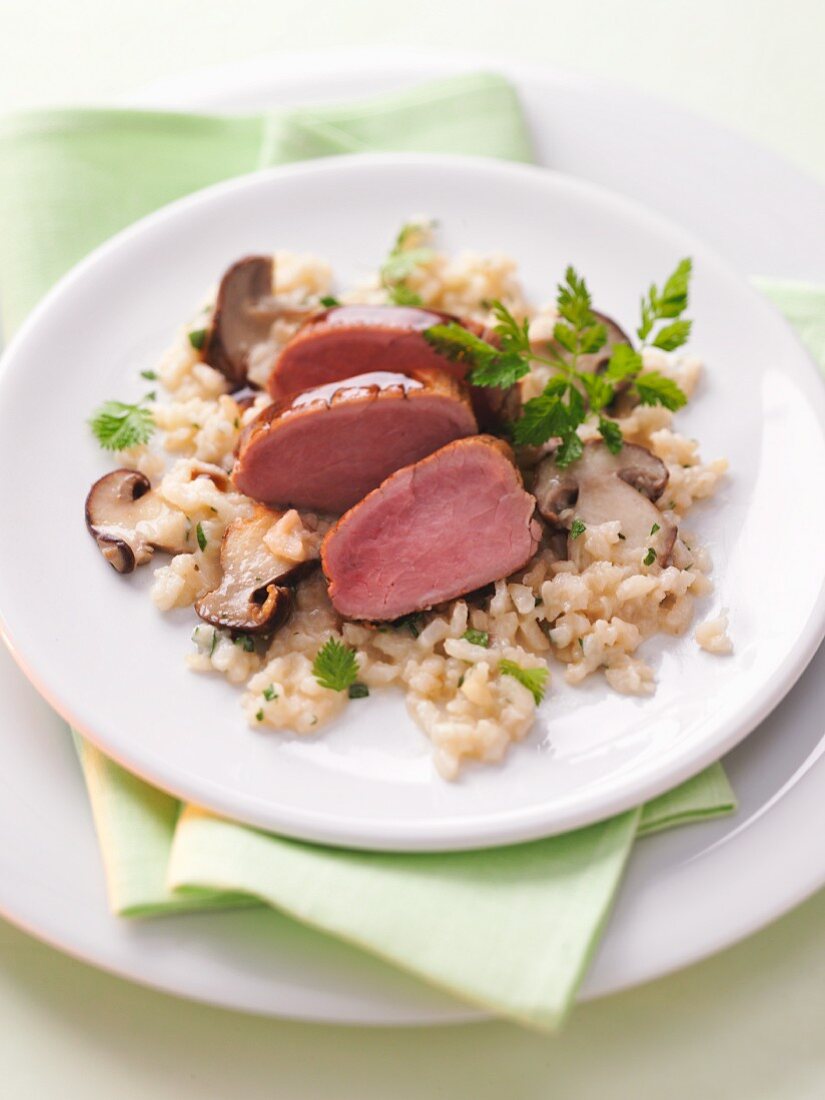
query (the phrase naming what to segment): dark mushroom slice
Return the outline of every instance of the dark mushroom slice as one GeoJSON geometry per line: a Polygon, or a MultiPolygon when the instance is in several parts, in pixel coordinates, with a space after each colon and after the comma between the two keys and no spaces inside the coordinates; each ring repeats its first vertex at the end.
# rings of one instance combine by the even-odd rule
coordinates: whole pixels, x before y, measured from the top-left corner
{"type": "Polygon", "coordinates": [[[119,573],[126,574],[150,560],[155,549],[175,554],[186,549],[184,538],[178,543],[163,543],[152,540],[136,530],[139,523],[146,521],[155,522],[174,511],[151,489],[151,484],[143,474],[130,469],[118,469],[107,474],[94,483],[86,498],[85,513],[87,528],[95,539],[104,557],[119,573]]]}
{"type": "Polygon", "coordinates": [[[242,387],[246,381],[250,351],[257,345],[267,340],[273,322],[278,319],[301,321],[316,311],[315,306],[299,306],[281,301],[273,295],[274,262],[272,256],[254,255],[241,259],[228,268],[221,281],[212,318],[202,352],[204,361],[219,371],[236,387],[242,387]]]}
{"type": "Polygon", "coordinates": [[[660,564],[668,564],[677,533],[677,526],[652,503],[660,497],[669,481],[665,464],[644,447],[625,443],[617,454],[613,455],[602,441],[592,441],[586,445],[581,459],[567,468],[560,468],[552,455],[544,459],[536,469],[533,486],[540,513],[552,527],[569,530],[574,518],[589,526],[619,520],[621,534],[628,548],[653,549],[660,564]]]}
{"type": "Polygon", "coordinates": [[[273,555],[264,542],[264,536],[280,513],[258,505],[251,517],[234,520],[227,528],[221,545],[220,560],[222,573],[220,585],[196,601],[195,610],[200,618],[216,627],[239,633],[255,635],[272,633],[286,622],[292,612],[294,584],[318,566],[317,559],[289,565],[273,555]]]}

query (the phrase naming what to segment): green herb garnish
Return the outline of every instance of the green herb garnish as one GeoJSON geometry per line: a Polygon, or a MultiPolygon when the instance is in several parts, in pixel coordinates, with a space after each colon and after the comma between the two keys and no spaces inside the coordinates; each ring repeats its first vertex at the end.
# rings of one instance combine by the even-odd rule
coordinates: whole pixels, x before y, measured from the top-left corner
{"type": "Polygon", "coordinates": [[[650,535],[653,536],[661,529],[659,523],[654,523],[651,528],[650,535]]]}
{"type": "Polygon", "coordinates": [[[278,698],[278,694],[273,684],[271,684],[265,688],[262,693],[263,696],[266,701],[272,701],[278,698]]]}
{"type": "Polygon", "coordinates": [[[646,566],[652,565],[656,560],[657,554],[654,548],[648,548],[647,552],[643,560],[643,564],[646,566]]]}
{"type": "Polygon", "coordinates": [[[575,540],[585,532],[586,526],[580,519],[576,518],[571,524],[570,533],[571,538],[575,540]]]}
{"type": "Polygon", "coordinates": [[[423,303],[421,297],[407,285],[407,280],[419,267],[431,262],[435,254],[433,248],[416,245],[419,239],[425,239],[431,225],[427,223],[406,223],[400,230],[392,248],[380,270],[381,285],[387,290],[391,303],[399,305],[419,306],[423,303]]]}
{"type": "Polygon", "coordinates": [[[148,442],[156,427],[152,412],[142,404],[144,400],[135,405],[114,401],[105,402],[89,421],[94,434],[103,448],[112,451],[122,451],[148,442]]]}
{"type": "Polygon", "coordinates": [[[238,634],[234,639],[234,644],[240,647],[246,652],[254,652],[255,647],[253,638],[247,634],[238,634]]]}
{"type": "Polygon", "coordinates": [[[339,306],[341,304],[339,300],[333,296],[329,295],[324,295],[319,298],[320,304],[326,308],[331,308],[339,306]]]}
{"type": "Polygon", "coordinates": [[[262,722],[264,718],[264,712],[262,708],[257,711],[255,717],[258,722],[262,722]]]}
{"type": "Polygon", "coordinates": [[[207,544],[207,539],[202,527],[202,523],[198,522],[196,529],[196,534],[197,542],[201,552],[205,551],[207,544]]]}
{"type": "Polygon", "coordinates": [[[537,705],[542,701],[548,676],[548,670],[544,668],[525,668],[508,659],[502,659],[499,666],[501,674],[513,677],[531,692],[537,705]]]}
{"type": "Polygon", "coordinates": [[[140,376],[146,380],[153,381],[158,380],[158,375],[155,371],[150,369],[140,371],[140,376]]]}
{"type": "Polygon", "coordinates": [[[313,673],[317,682],[323,687],[336,691],[346,690],[357,681],[358,667],[355,650],[331,636],[318,652],[313,663],[313,673]]]}
{"type": "Polygon", "coordinates": [[[474,645],[480,646],[484,648],[489,648],[490,641],[488,632],[469,628],[464,633],[461,637],[474,645]]]}
{"type": "Polygon", "coordinates": [[[197,350],[202,350],[206,340],[208,329],[202,329],[192,330],[188,332],[188,338],[191,346],[197,350]]]}
{"type": "Polygon", "coordinates": [[[348,695],[350,699],[354,699],[365,698],[369,696],[369,689],[366,684],[359,682],[355,682],[348,687],[348,695]]]}
{"type": "MultiPolygon", "coordinates": [[[[655,371],[643,372],[642,353],[623,343],[613,347],[606,371],[601,375],[578,369],[580,358],[598,352],[607,342],[607,329],[593,311],[591,295],[584,279],[570,266],[557,290],[556,305],[560,317],[554,328],[554,348],[541,355],[530,346],[528,321],[518,321],[501,302],[494,302],[496,346],[454,322],[432,326],[423,333],[434,348],[451,360],[469,364],[468,380],[475,386],[509,387],[529,372],[531,361],[554,367],[555,371],[542,393],[524,404],[521,417],[512,426],[512,435],[517,444],[538,446],[555,437],[560,441],[555,454],[556,464],[563,468],[580,458],[584,448],[577,429],[593,416],[599,432],[611,453],[619,453],[623,442],[621,426],[603,413],[617,395],[619,385],[632,391],[642,404],[662,405],[673,411],[687,403],[685,395],[674,381],[655,371]]],[[[637,332],[643,345],[673,350],[687,341],[692,323],[678,318],[687,306],[691,260],[682,260],[661,291],[653,284],[641,304],[642,320],[637,332]],[[672,322],[656,330],[656,326],[666,319],[672,322]]]]}

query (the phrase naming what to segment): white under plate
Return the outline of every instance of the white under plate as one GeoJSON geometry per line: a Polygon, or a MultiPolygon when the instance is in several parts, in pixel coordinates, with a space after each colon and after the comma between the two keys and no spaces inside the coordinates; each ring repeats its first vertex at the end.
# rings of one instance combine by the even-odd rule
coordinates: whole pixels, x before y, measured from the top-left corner
{"type": "MultiPolygon", "coordinates": [[[[438,1023],[468,1018],[467,1010],[360,953],[261,910],[134,923],[112,918],[107,910],[99,854],[80,772],[64,726],[41,700],[6,654],[0,651],[0,774],[7,776],[0,802],[0,912],[28,932],[87,962],[170,993],[273,1016],[345,1023],[438,1023]]],[[[742,272],[811,279],[825,278],[825,188],[742,137],[625,87],[495,58],[444,58],[374,51],[360,54],[292,56],[197,72],[151,88],[135,104],[174,109],[255,111],[272,106],[367,95],[464,69],[499,69],[516,81],[543,163],[600,182],[674,215],[725,252],[742,272]],[[712,194],[707,187],[707,164],[715,165],[712,194]]],[[[605,934],[581,992],[584,998],[614,992],[695,961],[751,933],[810,895],[825,882],[825,849],[819,839],[825,830],[825,653],[821,651],[789,696],[750,737],[723,761],[741,803],[735,817],[662,834],[636,845],[605,934]]]]}
{"type": "Polygon", "coordinates": [[[628,808],[682,781],[738,743],[791,687],[820,642],[825,621],[825,560],[809,550],[825,540],[825,516],[816,502],[825,461],[825,395],[814,367],[778,313],[705,246],[681,229],[598,187],[540,169],[470,158],[382,155],[336,158],[258,173],[200,192],[136,224],[94,253],[57,285],[11,343],[0,376],[0,463],[11,471],[25,458],[25,476],[7,480],[2,491],[5,513],[16,517],[15,538],[0,541],[0,626],[18,662],[59,712],[111,756],[158,785],[231,817],[287,835],[347,846],[424,850],[509,843],[574,828],[628,808]],[[459,783],[447,784],[434,773],[426,743],[396,692],[376,693],[312,738],[248,729],[239,710],[239,692],[220,679],[193,675],[183,666],[194,614],[159,615],[147,597],[151,568],[124,580],[104,564],[82,523],[82,503],[89,485],[110,465],[83,428],[91,409],[110,396],[129,400],[143,390],[138,372],[152,365],[214,278],[238,255],[282,248],[327,256],[345,287],[377,265],[397,225],[421,209],[438,217],[446,249],[504,250],[516,257],[530,298],[545,301],[568,261],[587,274],[596,304],[631,330],[641,289],[670,272],[681,255],[695,259],[690,312],[695,319],[694,346],[708,362],[707,380],[678,422],[683,431],[700,439],[705,456],[729,456],[732,475],[717,499],[691,516],[685,526],[714,553],[718,605],[729,610],[735,654],[722,659],[701,652],[691,637],[652,640],[643,649],[660,678],[656,696],[642,700],[615,695],[597,678],[579,690],[561,690],[558,672],[529,739],[512,749],[503,766],[469,770],[459,783]],[[36,408],[38,446],[33,447],[29,411],[36,408]],[[44,556],[55,561],[44,584],[44,556]]]}

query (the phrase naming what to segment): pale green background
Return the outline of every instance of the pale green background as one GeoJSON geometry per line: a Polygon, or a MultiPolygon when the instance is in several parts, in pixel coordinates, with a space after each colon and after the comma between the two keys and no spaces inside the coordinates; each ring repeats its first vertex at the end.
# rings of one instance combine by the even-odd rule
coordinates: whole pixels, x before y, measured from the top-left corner
{"type": "MultiPolygon", "coordinates": [[[[363,1031],[252,1019],[175,1000],[133,987],[63,957],[0,922],[0,1095],[5,1100],[107,1096],[115,1098],[275,1097],[287,1100],[404,1100],[418,1098],[627,1100],[647,1097],[800,1100],[825,1094],[825,893],[758,936],[695,968],[633,992],[578,1009],[565,1033],[551,1040],[497,1024],[411,1031],[363,1031]]],[[[190,68],[279,53],[369,45],[493,52],[621,79],[735,126],[825,179],[825,4],[820,0],[418,0],[411,3],[368,0],[0,0],[0,111],[25,106],[96,101],[190,68]]]]}

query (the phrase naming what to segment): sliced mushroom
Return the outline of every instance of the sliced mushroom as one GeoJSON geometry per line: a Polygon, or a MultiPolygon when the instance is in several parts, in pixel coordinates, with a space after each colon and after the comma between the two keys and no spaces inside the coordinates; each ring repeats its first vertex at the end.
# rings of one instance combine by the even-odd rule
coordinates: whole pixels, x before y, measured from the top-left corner
{"type": "Polygon", "coordinates": [[[592,441],[585,446],[582,458],[567,468],[558,467],[552,455],[544,459],[536,469],[533,489],[540,513],[553,526],[569,530],[575,518],[588,526],[619,520],[621,535],[628,548],[653,549],[660,564],[668,564],[677,532],[677,526],[652,503],[661,496],[668,482],[668,472],[665,464],[644,447],[625,443],[618,454],[613,455],[602,441],[592,441]]]}
{"type": "Polygon", "coordinates": [[[214,626],[227,629],[235,633],[255,634],[272,633],[287,620],[293,608],[293,585],[319,565],[316,559],[295,564],[286,562],[272,554],[262,539],[280,513],[258,505],[251,517],[234,520],[227,528],[222,541],[220,557],[222,576],[220,585],[200,598],[194,607],[200,618],[214,626]]]}
{"type": "Polygon", "coordinates": [[[85,507],[86,524],[106,560],[120,573],[127,574],[150,559],[155,548],[175,554],[185,549],[185,517],[162,501],[143,474],[133,470],[119,469],[109,473],[94,483],[87,497],[85,507]],[[179,515],[179,524],[163,522],[179,515]]]}
{"type": "Polygon", "coordinates": [[[235,386],[242,387],[246,381],[249,355],[253,347],[267,340],[273,322],[278,319],[301,321],[318,310],[316,306],[300,306],[280,300],[273,295],[273,258],[269,256],[248,256],[230,266],[221,280],[212,319],[203,349],[203,360],[218,370],[235,386]]]}

